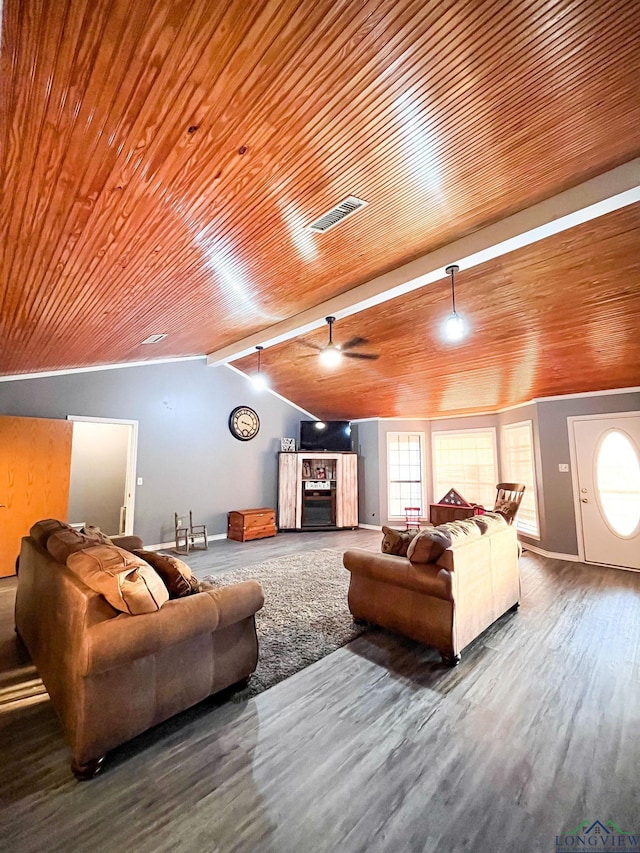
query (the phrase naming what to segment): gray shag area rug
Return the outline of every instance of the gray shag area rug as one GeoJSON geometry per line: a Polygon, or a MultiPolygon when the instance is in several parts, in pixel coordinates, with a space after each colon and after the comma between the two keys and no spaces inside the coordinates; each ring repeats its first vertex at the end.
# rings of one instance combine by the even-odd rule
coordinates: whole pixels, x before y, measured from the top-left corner
{"type": "Polygon", "coordinates": [[[342,552],[330,549],[320,549],[275,559],[201,579],[219,587],[253,579],[261,582],[265,597],[264,607],[255,615],[259,645],[259,658],[257,667],[247,687],[233,694],[232,701],[243,701],[264,691],[349,642],[366,631],[367,627],[353,623],[347,602],[347,595],[350,575],[342,565],[342,552]]]}

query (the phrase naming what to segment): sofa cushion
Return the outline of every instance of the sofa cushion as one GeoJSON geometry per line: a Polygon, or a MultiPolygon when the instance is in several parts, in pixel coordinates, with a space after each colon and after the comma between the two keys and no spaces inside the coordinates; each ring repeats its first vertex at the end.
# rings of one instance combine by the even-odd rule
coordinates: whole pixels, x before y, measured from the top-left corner
{"type": "Polygon", "coordinates": [[[66,523],[58,520],[49,518],[40,520],[33,525],[30,530],[30,535],[42,548],[46,549],[49,536],[53,533],[63,529],[70,529],[66,523]]]}
{"type": "Polygon", "coordinates": [[[168,591],[160,577],[153,568],[140,558],[113,545],[94,544],[90,547],[70,554],[67,559],[67,567],[94,591],[104,596],[114,609],[134,615],[157,611],[169,598],[168,591]]]}
{"type": "Polygon", "coordinates": [[[383,537],[381,545],[381,552],[388,554],[400,556],[407,556],[407,551],[411,542],[420,531],[415,529],[413,530],[399,530],[384,526],[382,527],[383,537]]]}
{"type": "Polygon", "coordinates": [[[190,567],[185,563],[176,557],[155,552],[138,549],[133,553],[154,568],[166,586],[171,599],[179,598],[200,591],[199,583],[192,575],[190,567]]]}
{"type": "Polygon", "coordinates": [[[451,544],[452,540],[451,535],[447,530],[442,529],[443,525],[433,528],[429,528],[421,531],[413,539],[409,545],[407,552],[408,559],[413,563],[434,563],[451,544]]]}
{"type": "Polygon", "coordinates": [[[47,540],[46,548],[53,558],[58,562],[65,564],[69,555],[77,551],[95,546],[96,541],[82,534],[76,530],[66,527],[51,533],[47,540]]]}

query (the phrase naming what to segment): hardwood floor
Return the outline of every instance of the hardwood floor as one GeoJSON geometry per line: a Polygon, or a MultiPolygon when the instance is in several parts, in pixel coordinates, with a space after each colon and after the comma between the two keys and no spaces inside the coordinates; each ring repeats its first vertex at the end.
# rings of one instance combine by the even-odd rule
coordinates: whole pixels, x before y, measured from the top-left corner
{"type": "MultiPolygon", "coordinates": [[[[522,557],[523,595],[521,610],[505,615],[464,652],[458,669],[444,669],[435,651],[389,634],[366,635],[242,705],[209,700],[109,754],[101,777],[79,784],[72,778],[60,729],[28,660],[13,636],[12,611],[15,579],[0,580],[0,786],[3,806],[0,816],[0,848],[12,851],[66,850],[321,853],[332,851],[448,851],[555,851],[555,836],[571,831],[583,820],[612,820],[624,830],[640,834],[638,787],[640,712],[640,574],[550,560],[526,552],[522,557]]],[[[350,533],[288,534],[251,543],[219,542],[188,557],[197,574],[259,562],[292,549],[378,547],[380,534],[359,530],[350,533]]]]}

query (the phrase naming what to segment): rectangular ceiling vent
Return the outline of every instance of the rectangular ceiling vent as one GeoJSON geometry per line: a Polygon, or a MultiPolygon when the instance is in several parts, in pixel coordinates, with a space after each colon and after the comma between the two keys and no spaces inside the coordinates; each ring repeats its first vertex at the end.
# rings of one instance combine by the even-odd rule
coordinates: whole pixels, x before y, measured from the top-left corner
{"type": "Polygon", "coordinates": [[[146,339],[142,341],[142,344],[154,344],[159,342],[168,336],[165,334],[153,334],[146,339]]]}
{"type": "Polygon", "coordinates": [[[349,196],[330,210],[321,216],[308,226],[308,230],[316,232],[324,233],[368,204],[369,203],[354,196],[349,196]]]}

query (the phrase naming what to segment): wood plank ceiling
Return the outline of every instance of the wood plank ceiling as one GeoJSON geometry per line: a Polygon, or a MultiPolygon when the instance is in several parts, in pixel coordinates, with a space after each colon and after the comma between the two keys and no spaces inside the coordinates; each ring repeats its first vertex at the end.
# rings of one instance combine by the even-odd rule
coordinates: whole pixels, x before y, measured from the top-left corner
{"type": "MultiPolygon", "coordinates": [[[[48,0],[4,0],[0,106],[0,246],[0,375],[211,352],[264,329],[418,256],[640,155],[639,51],[640,5],[634,0],[489,0],[483,2],[403,0],[48,0]],[[327,234],[314,236],[303,227],[350,193],[370,202],[364,210],[327,234]],[[167,333],[167,338],[151,348],[140,343],[152,333],[167,333]]],[[[426,353],[408,340],[398,347],[412,353],[411,371],[430,373],[426,353]]],[[[629,371],[610,363],[607,382],[617,387],[629,382],[629,371]]],[[[343,411],[340,399],[328,397],[323,412],[343,411]]],[[[282,387],[298,387],[293,364],[282,387]]],[[[479,271],[464,277],[466,290],[475,279],[479,271]]],[[[564,378],[556,388],[573,388],[564,378]]]]}
{"type": "MultiPolygon", "coordinates": [[[[328,341],[326,328],[268,349],[262,355],[262,368],[273,388],[320,418],[429,417],[494,410],[545,396],[640,385],[640,204],[636,204],[456,275],[456,308],[468,326],[468,336],[455,345],[443,340],[442,328],[451,310],[450,281],[444,280],[338,321],[334,327],[334,340],[339,344],[357,336],[367,341],[349,352],[379,354],[378,361],[344,359],[337,368],[325,368],[309,343],[322,346],[328,341]]],[[[237,360],[233,365],[250,374],[255,373],[256,355],[237,360]]]]}

